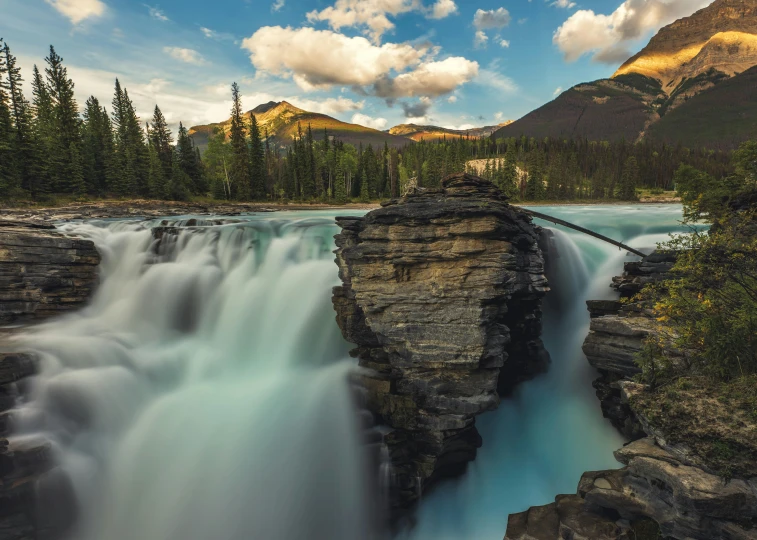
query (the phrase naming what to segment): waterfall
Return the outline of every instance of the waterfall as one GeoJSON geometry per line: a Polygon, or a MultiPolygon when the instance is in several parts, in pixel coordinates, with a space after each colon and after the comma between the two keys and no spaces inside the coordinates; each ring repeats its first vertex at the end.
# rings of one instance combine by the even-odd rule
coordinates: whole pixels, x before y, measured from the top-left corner
{"type": "MultiPolygon", "coordinates": [[[[503,401],[497,410],[477,418],[477,425],[484,442],[476,459],[462,478],[439,485],[424,497],[415,526],[403,534],[403,540],[500,540],[504,535],[509,514],[523,511],[531,506],[550,504],[557,494],[574,493],[581,474],[586,471],[620,467],[612,453],[625,442],[604,418],[590,382],[596,377],[580,348],[588,332],[589,318],[585,303],[586,299],[609,299],[617,296],[609,286],[612,276],[621,274],[623,262],[639,259],[589,236],[536,220],[538,224],[552,229],[557,258],[553,260],[548,272],[551,289],[543,305],[543,341],[553,360],[548,373],[522,385],[511,398],[503,401]]],[[[675,205],[619,206],[569,206],[538,208],[543,212],[598,232],[639,249],[653,249],[657,243],[666,240],[669,233],[687,231],[681,223],[681,207],[675,205]]]]}
{"type": "Polygon", "coordinates": [[[40,501],[57,501],[40,509],[42,522],[61,525],[61,515],[76,511],[77,521],[68,524],[70,540],[216,540],[321,538],[350,540],[375,537],[364,444],[349,378],[355,367],[336,325],[329,295],[338,278],[331,251],[336,228],[332,217],[305,219],[244,219],[239,223],[207,227],[208,221],[99,222],[63,225],[61,231],[93,239],[102,255],[101,284],[90,305],[77,313],[41,325],[19,337],[22,346],[39,353],[42,372],[31,381],[30,398],[15,411],[17,437],[44,437],[53,442],[58,468],[40,481],[40,501]],[[154,239],[153,227],[191,224],[196,227],[168,231],[154,239]]]}

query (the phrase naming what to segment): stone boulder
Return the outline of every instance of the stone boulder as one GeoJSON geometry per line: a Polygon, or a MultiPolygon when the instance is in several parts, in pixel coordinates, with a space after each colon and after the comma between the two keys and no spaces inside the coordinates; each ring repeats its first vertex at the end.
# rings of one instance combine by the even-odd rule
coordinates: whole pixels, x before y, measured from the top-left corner
{"type": "Polygon", "coordinates": [[[395,510],[408,507],[436,479],[461,472],[468,461],[473,460],[482,441],[475,427],[475,416],[497,407],[501,395],[511,391],[516,384],[544,370],[549,359],[541,344],[541,299],[548,290],[542,255],[538,245],[539,232],[528,215],[509,205],[504,195],[488,181],[465,173],[444,178],[441,189],[416,191],[367,214],[364,218],[337,218],[342,230],[336,237],[336,254],[342,285],[334,289],[333,302],[344,338],[358,346],[353,352],[365,369],[361,381],[367,392],[369,409],[392,431],[384,438],[390,450],[397,490],[392,501],[395,510]]]}

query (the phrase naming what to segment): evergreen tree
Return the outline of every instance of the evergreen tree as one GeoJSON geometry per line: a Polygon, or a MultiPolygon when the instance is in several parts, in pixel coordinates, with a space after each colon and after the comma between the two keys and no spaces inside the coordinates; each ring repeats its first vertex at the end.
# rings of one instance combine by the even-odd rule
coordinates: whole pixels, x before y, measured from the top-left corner
{"type": "Polygon", "coordinates": [[[32,128],[36,159],[34,166],[35,177],[29,189],[32,196],[51,192],[54,186],[55,170],[54,158],[56,141],[56,135],[54,122],[53,101],[47,86],[36,64],[33,69],[33,76],[32,83],[33,95],[32,110],[34,117],[32,128]]]}
{"type": "Polygon", "coordinates": [[[635,157],[631,156],[626,161],[624,165],[620,183],[618,198],[622,200],[629,201],[637,200],[636,192],[636,188],[639,183],[639,168],[638,163],[635,157]]]}
{"type": "Polygon", "coordinates": [[[8,94],[13,131],[11,145],[13,156],[13,162],[12,166],[15,171],[13,184],[31,192],[35,186],[35,175],[34,164],[36,160],[35,146],[33,138],[31,110],[28,102],[23,95],[20,69],[16,64],[16,58],[11,53],[7,43],[3,44],[0,39],[0,53],[3,57],[1,63],[7,77],[7,84],[3,83],[8,94]]]}
{"type": "Polygon", "coordinates": [[[163,175],[167,178],[171,176],[173,150],[172,146],[173,142],[171,133],[164,116],[157,104],[154,111],[149,134],[149,142],[154,149],[163,168],[163,175]]]}
{"type": "Polygon", "coordinates": [[[79,145],[75,143],[72,143],[69,150],[70,163],[67,181],[67,192],[76,195],[83,195],[86,191],[86,186],[83,165],[81,155],[79,151],[79,145]]]}
{"type": "Polygon", "coordinates": [[[151,198],[162,199],[168,198],[168,182],[165,174],[164,165],[155,146],[151,143],[149,146],[149,168],[148,179],[149,195],[151,198]]]}
{"type": "Polygon", "coordinates": [[[250,141],[249,145],[250,153],[250,179],[251,195],[253,199],[259,200],[265,198],[265,153],[257,120],[254,114],[250,111],[250,141]]]}
{"type": "Polygon", "coordinates": [[[115,133],[115,159],[117,166],[117,173],[112,190],[121,195],[149,195],[148,185],[149,155],[140,121],[126,90],[122,88],[118,79],[116,79],[113,103],[113,125],[115,133]]]}
{"type": "Polygon", "coordinates": [[[207,185],[204,177],[202,165],[192,139],[189,137],[187,129],[180,122],[176,151],[176,157],[179,161],[179,166],[188,179],[187,187],[192,193],[203,195],[207,194],[207,185]]]}
{"type": "Polygon", "coordinates": [[[181,201],[185,201],[189,199],[189,191],[188,186],[191,182],[191,178],[182,170],[179,163],[180,161],[179,156],[175,156],[172,160],[172,174],[168,186],[168,197],[173,200],[181,201]]]}
{"type": "Polygon", "coordinates": [[[238,85],[235,81],[232,85],[232,103],[230,134],[231,153],[232,153],[229,169],[229,173],[231,180],[232,193],[231,195],[233,199],[242,200],[248,200],[250,195],[249,188],[250,169],[249,154],[246,141],[246,136],[244,122],[242,114],[241,98],[238,85]]]}
{"type": "Polygon", "coordinates": [[[370,201],[370,192],[368,182],[364,170],[360,178],[360,202],[366,203],[370,201]]]}
{"type": "Polygon", "coordinates": [[[45,58],[47,65],[46,72],[46,84],[52,103],[52,122],[54,135],[51,158],[52,164],[53,186],[54,190],[72,192],[79,188],[74,177],[78,165],[74,163],[78,153],[81,142],[80,125],[78,106],[74,96],[74,83],[68,76],[67,69],[63,65],[63,58],[59,56],[51,44],[49,56],[45,58]]]}
{"type": "Polygon", "coordinates": [[[509,197],[513,198],[517,196],[518,192],[518,178],[516,161],[515,144],[508,144],[504,160],[503,169],[501,174],[500,189],[509,197]]]}
{"type": "Polygon", "coordinates": [[[7,73],[7,69],[4,58],[0,57],[0,198],[6,198],[10,196],[16,186],[18,179],[15,163],[14,148],[14,132],[12,123],[11,106],[11,101],[5,81],[7,73]]]}
{"type": "Polygon", "coordinates": [[[108,114],[104,107],[101,107],[96,97],[92,96],[86,102],[82,132],[82,156],[85,184],[88,192],[101,195],[107,192],[112,184],[115,171],[115,158],[112,128],[108,114]]]}
{"type": "Polygon", "coordinates": [[[536,150],[529,153],[528,172],[528,177],[526,189],[526,199],[534,201],[544,199],[546,194],[545,190],[543,169],[541,155],[540,151],[536,150]]]}

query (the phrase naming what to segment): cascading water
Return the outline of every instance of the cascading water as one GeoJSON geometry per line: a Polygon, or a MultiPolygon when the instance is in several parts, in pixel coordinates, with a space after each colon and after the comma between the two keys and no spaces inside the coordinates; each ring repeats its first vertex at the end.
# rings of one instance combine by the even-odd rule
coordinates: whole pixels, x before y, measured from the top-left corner
{"type": "MultiPolygon", "coordinates": [[[[348,346],[339,335],[330,301],[331,287],[339,283],[333,257],[334,214],[310,212],[239,218],[240,222],[217,226],[218,220],[127,221],[64,225],[62,230],[94,239],[103,257],[101,286],[87,309],[35,328],[18,339],[42,355],[42,373],[32,381],[31,396],[15,414],[18,437],[44,436],[54,442],[61,473],[42,483],[41,499],[47,513],[77,514],[68,540],[286,540],[303,538],[357,540],[375,538],[372,509],[381,507],[369,487],[364,439],[348,381],[355,364],[345,359],[348,346]],[[161,225],[196,226],[167,232],[156,241],[150,228],[161,225]],[[68,481],[75,498],[75,508],[62,504],[68,481]]],[[[623,441],[603,418],[590,384],[593,375],[580,350],[589,322],[584,300],[612,297],[609,279],[620,272],[627,254],[592,238],[554,227],[559,258],[550,278],[553,291],[544,305],[544,340],[554,362],[548,374],[525,384],[496,411],[478,418],[484,445],[464,478],[437,486],[420,504],[417,527],[402,535],[419,540],[502,539],[508,514],[551,502],[557,493],[573,492],[581,472],[617,466],[611,454],[623,441]]],[[[649,248],[673,231],[682,231],[680,206],[570,206],[539,209],[640,248],[649,248]]],[[[376,487],[386,487],[389,469],[383,464],[376,487]]]]}
{"type": "MultiPolygon", "coordinates": [[[[67,537],[73,540],[220,540],[320,538],[351,540],[374,537],[364,445],[348,379],[355,365],[335,323],[330,294],[338,279],[331,251],[336,228],[332,216],[306,219],[252,218],[237,224],[166,232],[156,241],[149,227],[160,224],[127,222],[64,225],[62,230],[94,239],[103,257],[101,286],[89,306],[80,312],[41,326],[18,338],[42,357],[42,372],[32,382],[31,398],[16,411],[18,437],[43,435],[53,441],[62,477],[70,479],[78,516],[67,537]]],[[[43,509],[42,520],[55,521],[53,506],[61,506],[61,482],[42,482],[41,501],[57,500],[43,509]]]]}
{"type": "MultiPolygon", "coordinates": [[[[508,515],[551,502],[558,493],[574,493],[582,472],[618,467],[612,452],[624,444],[622,438],[602,415],[590,381],[596,377],[581,351],[581,345],[588,332],[589,318],[585,303],[586,299],[606,299],[617,297],[609,287],[612,276],[621,274],[623,261],[638,259],[594,238],[537,220],[538,224],[553,229],[558,258],[552,266],[549,277],[552,290],[544,304],[543,339],[553,361],[548,374],[522,385],[511,399],[504,400],[498,409],[476,419],[484,444],[463,478],[442,484],[425,496],[415,527],[403,535],[410,540],[501,540],[506,529],[508,515]]],[[[669,238],[669,233],[688,231],[681,223],[681,207],[676,205],[630,206],[579,206],[539,207],[539,211],[582,226],[639,249],[652,248],[669,238]]]]}

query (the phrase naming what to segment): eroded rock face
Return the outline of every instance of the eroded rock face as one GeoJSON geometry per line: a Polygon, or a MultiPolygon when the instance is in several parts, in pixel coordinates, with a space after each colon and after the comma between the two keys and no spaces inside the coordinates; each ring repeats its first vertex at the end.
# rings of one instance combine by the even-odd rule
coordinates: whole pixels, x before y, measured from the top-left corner
{"type": "Polygon", "coordinates": [[[521,381],[545,369],[548,358],[540,340],[541,322],[540,301],[548,289],[537,230],[527,215],[508,205],[504,196],[488,181],[469,175],[454,175],[443,180],[442,189],[419,191],[359,218],[338,218],[343,232],[337,236],[337,260],[343,285],[335,288],[333,300],[339,325],[346,339],[356,344],[361,366],[369,369],[362,378],[371,411],[392,430],[386,437],[398,486],[393,502],[395,509],[409,506],[432,481],[444,475],[459,473],[474,456],[482,441],[475,427],[474,416],[497,407],[500,396],[521,381]]]}
{"type": "Polygon", "coordinates": [[[47,317],[78,308],[90,298],[97,281],[97,273],[100,257],[92,241],[66,237],[54,230],[54,226],[27,222],[0,220],[0,324],[28,321],[47,317]]]}

